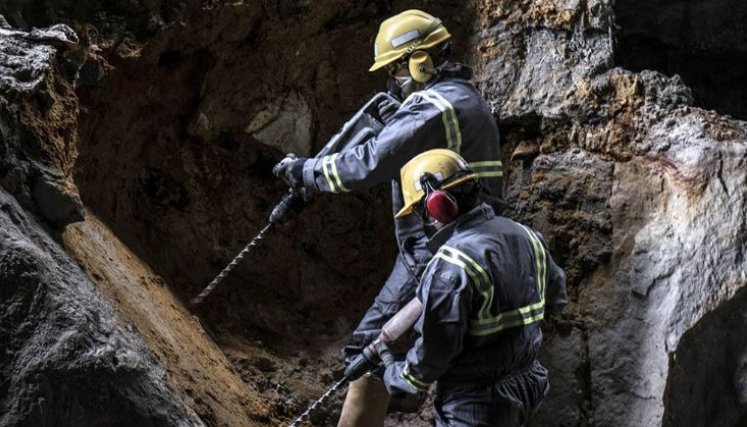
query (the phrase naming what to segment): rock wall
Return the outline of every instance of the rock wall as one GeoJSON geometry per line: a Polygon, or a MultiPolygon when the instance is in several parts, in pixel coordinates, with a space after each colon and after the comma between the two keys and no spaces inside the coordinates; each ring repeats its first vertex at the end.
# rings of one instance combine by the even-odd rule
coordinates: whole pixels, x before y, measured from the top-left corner
{"type": "MultiPolygon", "coordinates": [[[[508,195],[512,208],[509,215],[534,225],[549,239],[551,249],[567,271],[572,302],[565,316],[555,322],[542,357],[552,369],[551,377],[557,385],[535,421],[535,425],[738,425],[745,413],[740,390],[742,370],[729,367],[713,385],[725,394],[711,402],[721,415],[716,419],[694,409],[685,410],[678,390],[704,387],[697,379],[680,372],[695,369],[692,361],[709,359],[709,349],[696,344],[709,327],[698,324],[712,312],[731,320],[731,327],[744,318],[731,300],[746,284],[744,196],[747,125],[690,106],[693,96],[678,76],[669,77],[650,71],[635,73],[614,67],[614,16],[611,2],[598,1],[530,1],[517,3],[496,1],[483,4],[474,60],[480,63],[480,85],[493,100],[506,140],[504,155],[509,162],[508,195]],[[688,361],[674,362],[684,353],[688,361]],[[687,330],[692,338],[681,340],[687,330]]],[[[710,338],[729,349],[725,360],[741,360],[744,348],[725,336],[710,338]]]]}
{"type": "Polygon", "coordinates": [[[160,426],[241,425],[276,424],[266,407],[257,399],[257,391],[248,387],[204,331],[160,280],[105,227],[83,208],[70,174],[77,152],[78,99],[72,90],[78,68],[68,75],[64,69],[80,51],[68,27],[57,27],[26,32],[9,28],[0,29],[0,113],[2,128],[0,143],[0,327],[0,425],[160,426]]]}
{"type": "Polygon", "coordinates": [[[618,41],[616,55],[618,64],[634,71],[654,69],[669,75],[679,74],[695,94],[695,105],[707,109],[714,109],[742,120],[747,119],[747,109],[742,101],[747,93],[746,81],[747,73],[742,65],[747,59],[747,35],[743,30],[743,23],[747,17],[747,3],[729,0],[715,0],[704,2],[676,1],[653,2],[632,0],[622,0],[615,3],[616,24],[620,27],[616,34],[618,41]]]}
{"type": "Polygon", "coordinates": [[[172,390],[166,380],[166,370],[151,354],[137,332],[119,322],[108,302],[103,299],[86,275],[21,207],[4,189],[0,189],[0,282],[2,286],[0,304],[0,340],[3,350],[0,362],[2,376],[0,390],[0,426],[26,425],[43,426],[49,425],[118,426],[204,425],[196,415],[172,390]]]}

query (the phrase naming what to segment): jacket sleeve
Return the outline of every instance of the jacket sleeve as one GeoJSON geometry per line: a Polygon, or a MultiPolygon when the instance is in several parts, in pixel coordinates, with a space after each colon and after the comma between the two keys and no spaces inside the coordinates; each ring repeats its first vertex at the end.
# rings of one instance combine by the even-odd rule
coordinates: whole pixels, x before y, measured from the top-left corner
{"type": "Polygon", "coordinates": [[[548,284],[544,294],[546,310],[550,312],[561,312],[567,304],[566,278],[564,270],[555,263],[547,247],[544,237],[539,231],[533,230],[538,237],[546,252],[548,260],[547,264],[548,268],[548,284]]]}
{"type": "Polygon", "coordinates": [[[567,303],[566,279],[564,271],[558,266],[548,252],[548,284],[545,297],[545,305],[548,311],[553,312],[559,312],[563,310],[567,303]]]}
{"type": "Polygon", "coordinates": [[[403,104],[379,134],[359,145],[339,153],[332,154],[318,159],[311,159],[304,164],[303,174],[304,186],[322,192],[331,192],[335,193],[366,188],[394,179],[398,181],[400,168],[414,156],[428,149],[446,146],[444,129],[440,113],[436,107],[426,102],[421,102],[419,96],[415,96],[403,104]]]}
{"type": "MultiPolygon", "coordinates": [[[[454,268],[439,269],[437,260],[435,269],[429,266],[423,277],[418,295],[423,304],[423,311],[415,326],[415,331],[419,335],[414,345],[409,351],[405,362],[399,362],[391,365],[385,373],[385,382],[388,390],[395,395],[399,392],[414,393],[425,390],[449,368],[454,358],[462,352],[467,329],[472,291],[467,277],[464,271],[454,268]]],[[[445,266],[444,262],[439,265],[445,266]]]]}

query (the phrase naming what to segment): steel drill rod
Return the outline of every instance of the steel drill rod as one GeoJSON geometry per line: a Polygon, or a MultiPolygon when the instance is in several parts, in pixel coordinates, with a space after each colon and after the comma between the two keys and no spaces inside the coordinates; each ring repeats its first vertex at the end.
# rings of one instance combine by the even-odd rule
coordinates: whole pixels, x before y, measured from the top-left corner
{"type": "MultiPolygon", "coordinates": [[[[388,99],[393,102],[399,102],[386,93],[379,93],[374,96],[349,120],[345,123],[340,131],[330,139],[314,158],[321,158],[333,152],[343,151],[353,144],[361,143],[365,136],[378,133],[384,124],[369,115],[368,110],[374,109],[382,99],[388,99]]],[[[202,292],[190,301],[190,305],[194,307],[202,303],[206,296],[210,294],[225,277],[264,236],[267,231],[274,223],[279,222],[292,210],[299,199],[304,199],[292,189],[281,200],[271,213],[269,222],[259,233],[207,286],[202,292]]]]}
{"type": "Polygon", "coordinates": [[[234,258],[203,290],[201,293],[191,300],[191,305],[194,306],[201,304],[205,297],[211,293],[215,288],[225,277],[229,272],[233,270],[257,243],[264,238],[264,236],[274,223],[275,222],[268,222],[261,230],[234,258]]]}
{"type": "Polygon", "coordinates": [[[343,378],[336,383],[323,395],[310,406],[306,410],[306,411],[297,418],[294,422],[289,425],[289,427],[299,427],[303,422],[307,421],[312,413],[331,396],[336,391],[344,384],[348,381],[347,375],[343,377],[343,378]]]}

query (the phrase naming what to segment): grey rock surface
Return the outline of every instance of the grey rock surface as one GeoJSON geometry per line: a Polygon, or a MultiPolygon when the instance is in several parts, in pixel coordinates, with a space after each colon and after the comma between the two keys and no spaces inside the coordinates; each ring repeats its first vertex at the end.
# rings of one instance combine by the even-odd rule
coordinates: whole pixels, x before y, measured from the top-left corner
{"type": "Polygon", "coordinates": [[[14,195],[24,207],[40,214],[52,225],[59,227],[82,219],[82,204],[77,191],[69,178],[77,152],[75,146],[77,139],[77,99],[70,85],[60,73],[58,63],[58,48],[63,49],[77,42],[77,37],[72,29],[64,25],[56,25],[47,29],[35,29],[30,32],[0,28],[0,185],[14,195]]]}
{"type": "Polygon", "coordinates": [[[492,100],[504,133],[510,215],[535,226],[547,237],[552,252],[568,272],[571,305],[559,324],[581,332],[551,335],[542,356],[555,374],[555,386],[563,392],[551,394],[532,425],[656,426],[661,425],[743,425],[747,412],[742,399],[745,318],[735,295],[742,295],[747,284],[746,242],[747,212],[746,198],[747,124],[692,107],[693,95],[679,76],[668,77],[652,70],[636,73],[612,67],[614,26],[612,2],[527,1],[514,8],[495,0],[489,6],[504,5],[507,11],[477,36],[478,83],[492,100]],[[722,325],[728,330],[716,334],[716,325],[722,325]],[[694,361],[712,361],[707,368],[694,361]],[[719,393],[717,398],[703,387],[719,393]]]}
{"type": "Polygon", "coordinates": [[[5,426],[191,426],[203,423],[183,405],[166,383],[164,367],[157,363],[134,330],[119,323],[115,314],[83,272],[43,230],[42,226],[26,214],[16,201],[4,190],[0,190],[0,346],[3,350],[0,356],[0,425],[5,426]]]}

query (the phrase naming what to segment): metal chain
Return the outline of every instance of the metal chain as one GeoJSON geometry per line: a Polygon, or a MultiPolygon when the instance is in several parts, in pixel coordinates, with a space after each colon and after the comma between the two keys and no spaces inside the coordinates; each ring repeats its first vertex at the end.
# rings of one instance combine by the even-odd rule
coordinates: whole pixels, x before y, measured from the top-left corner
{"type": "Polygon", "coordinates": [[[323,395],[309,407],[308,407],[306,411],[293,422],[289,427],[299,427],[303,422],[307,421],[312,413],[337,390],[345,383],[347,382],[347,377],[344,377],[335,384],[323,395]]]}
{"type": "Polygon", "coordinates": [[[217,285],[226,277],[228,273],[236,267],[253,247],[261,240],[274,223],[275,222],[268,222],[261,230],[242,250],[207,286],[201,293],[191,300],[190,305],[195,306],[201,304],[205,297],[212,292],[217,285]]]}

